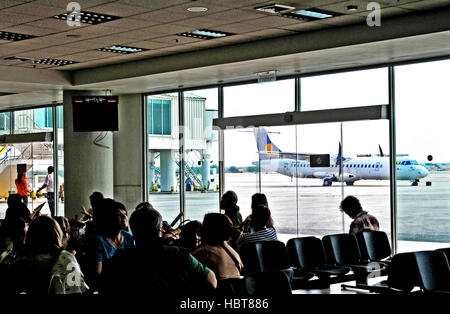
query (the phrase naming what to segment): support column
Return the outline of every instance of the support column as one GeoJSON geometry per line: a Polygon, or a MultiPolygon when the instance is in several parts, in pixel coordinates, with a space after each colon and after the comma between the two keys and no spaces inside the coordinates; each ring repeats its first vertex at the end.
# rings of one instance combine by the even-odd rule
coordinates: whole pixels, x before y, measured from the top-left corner
{"type": "Polygon", "coordinates": [[[142,113],[142,94],[131,94],[129,95],[123,95],[119,97],[119,131],[114,133],[114,199],[124,204],[128,211],[128,216],[132,213],[136,206],[144,200],[144,183],[146,179],[144,171],[144,150],[143,145],[144,137],[142,113]]]}
{"type": "Polygon", "coordinates": [[[151,190],[154,184],[155,166],[155,155],[154,151],[150,150],[149,149],[148,156],[148,186],[150,190],[151,190]]]}
{"type": "Polygon", "coordinates": [[[209,188],[210,182],[209,184],[210,176],[210,155],[208,154],[204,154],[202,157],[202,187],[200,188],[204,189],[205,184],[206,185],[206,189],[207,191],[210,187],[209,188]]]}
{"type": "Polygon", "coordinates": [[[175,161],[173,156],[175,151],[169,150],[161,150],[160,155],[160,176],[161,192],[170,192],[172,187],[176,188],[175,171],[175,161]]]}
{"type": "Polygon", "coordinates": [[[89,196],[95,191],[99,191],[106,197],[113,198],[113,136],[109,131],[101,143],[109,148],[99,147],[93,143],[94,139],[99,135],[99,132],[73,132],[72,96],[77,95],[103,95],[103,93],[88,91],[63,91],[64,118],[64,173],[65,195],[65,216],[70,219],[76,216],[80,217],[80,207],[83,206],[90,209],[89,196]]]}

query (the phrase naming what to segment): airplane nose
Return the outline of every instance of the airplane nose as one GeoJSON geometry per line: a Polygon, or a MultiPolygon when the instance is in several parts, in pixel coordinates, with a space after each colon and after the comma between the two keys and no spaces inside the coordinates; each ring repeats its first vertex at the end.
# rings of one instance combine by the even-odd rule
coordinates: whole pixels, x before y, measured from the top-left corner
{"type": "Polygon", "coordinates": [[[422,166],[419,170],[420,177],[423,178],[427,176],[428,176],[429,172],[426,168],[422,166]]]}

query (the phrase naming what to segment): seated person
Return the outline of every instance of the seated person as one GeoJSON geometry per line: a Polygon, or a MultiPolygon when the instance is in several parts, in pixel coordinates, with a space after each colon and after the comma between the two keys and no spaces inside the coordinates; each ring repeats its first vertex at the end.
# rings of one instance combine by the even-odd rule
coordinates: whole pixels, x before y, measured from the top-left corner
{"type": "Polygon", "coordinates": [[[224,193],[220,202],[220,209],[224,210],[224,214],[228,216],[230,219],[233,225],[233,227],[237,228],[242,222],[242,217],[240,213],[240,209],[237,205],[238,199],[237,194],[233,191],[226,191],[228,192],[224,193]]]}
{"type": "Polygon", "coordinates": [[[225,215],[217,213],[210,213],[205,215],[200,231],[202,244],[200,248],[195,251],[193,255],[202,263],[214,271],[218,280],[222,280],[230,278],[235,278],[240,277],[240,270],[242,269],[243,265],[239,255],[227,242],[231,236],[232,226],[230,219],[225,215]]]}
{"type": "Polygon", "coordinates": [[[180,227],[179,239],[176,244],[187,249],[192,253],[200,246],[200,231],[202,224],[200,221],[194,220],[186,223],[180,227]]]}
{"type": "Polygon", "coordinates": [[[15,293],[19,293],[24,292],[28,294],[44,295],[47,294],[78,294],[86,292],[88,288],[84,281],[84,278],[76,259],[73,255],[63,249],[63,234],[59,225],[56,220],[46,215],[42,215],[32,220],[27,231],[26,238],[25,250],[24,254],[16,259],[12,265],[12,273],[13,283],[11,290],[15,293]]]}
{"type": "Polygon", "coordinates": [[[110,295],[141,295],[150,296],[155,294],[185,295],[202,293],[216,289],[217,283],[214,272],[202,264],[185,249],[164,244],[161,238],[162,232],[162,218],[157,210],[143,206],[137,208],[130,217],[129,224],[136,242],[136,247],[119,252],[106,263],[99,281],[99,293],[110,295]]]}
{"type": "MultiPolygon", "coordinates": [[[[268,207],[268,202],[265,194],[260,193],[256,193],[252,196],[251,200],[252,199],[251,205],[252,213],[258,205],[263,205],[267,207],[268,207]]],[[[250,232],[250,226],[252,215],[250,215],[246,217],[246,218],[239,227],[239,229],[246,233],[250,232]]],[[[272,217],[270,217],[269,221],[266,227],[270,228],[274,228],[274,223],[272,217]]]]}
{"type": "Polygon", "coordinates": [[[248,243],[263,241],[268,241],[277,240],[277,234],[274,228],[266,227],[270,220],[271,216],[270,210],[267,206],[261,205],[257,205],[252,213],[252,217],[250,225],[250,233],[243,233],[236,242],[236,246],[238,250],[248,243]]]}
{"type": "Polygon", "coordinates": [[[365,230],[372,230],[376,231],[379,230],[379,223],[377,219],[366,211],[363,210],[361,205],[359,201],[356,197],[352,196],[348,196],[341,202],[340,207],[341,211],[345,212],[349,217],[353,219],[352,223],[350,225],[349,233],[354,234],[361,232],[365,230]]]}

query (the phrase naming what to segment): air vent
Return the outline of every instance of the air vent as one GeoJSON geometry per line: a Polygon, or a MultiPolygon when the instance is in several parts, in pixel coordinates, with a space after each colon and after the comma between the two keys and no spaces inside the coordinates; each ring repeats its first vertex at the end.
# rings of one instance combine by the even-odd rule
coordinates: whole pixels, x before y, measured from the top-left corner
{"type": "Polygon", "coordinates": [[[7,57],[3,59],[5,60],[16,61],[27,62],[25,61],[29,61],[32,59],[23,57],[11,56],[13,57],[7,57]]]}
{"type": "Polygon", "coordinates": [[[92,24],[92,25],[104,23],[119,19],[122,17],[115,16],[99,13],[85,11],[81,11],[79,15],[72,16],[68,17],[73,13],[66,13],[58,15],[53,16],[53,18],[62,20],[66,20],[68,19],[75,22],[79,22],[87,24],[92,24]]]}
{"type": "Polygon", "coordinates": [[[45,58],[47,59],[34,60],[33,63],[38,64],[50,65],[59,66],[63,66],[71,64],[78,63],[78,62],[66,60],[55,59],[45,58]]]}
{"type": "Polygon", "coordinates": [[[295,9],[296,8],[288,5],[280,4],[274,3],[276,4],[267,5],[255,8],[255,10],[261,11],[263,12],[275,14],[295,9]]]}
{"type": "Polygon", "coordinates": [[[191,37],[196,38],[210,40],[208,39],[220,38],[233,35],[235,34],[211,30],[203,29],[200,30],[195,30],[190,32],[186,32],[178,34],[176,34],[180,36],[191,37]]]}
{"type": "Polygon", "coordinates": [[[320,20],[328,18],[331,18],[342,15],[342,14],[334,12],[322,10],[320,9],[310,8],[312,9],[293,11],[281,14],[282,16],[301,20],[308,21],[320,20]]]}
{"type": "Polygon", "coordinates": [[[135,53],[145,51],[149,49],[131,47],[118,45],[114,45],[108,47],[100,48],[97,50],[108,52],[120,53],[125,54],[135,53]]]}
{"type": "Polygon", "coordinates": [[[0,40],[19,41],[37,37],[37,36],[28,35],[24,34],[14,33],[10,32],[0,31],[0,40]]]}

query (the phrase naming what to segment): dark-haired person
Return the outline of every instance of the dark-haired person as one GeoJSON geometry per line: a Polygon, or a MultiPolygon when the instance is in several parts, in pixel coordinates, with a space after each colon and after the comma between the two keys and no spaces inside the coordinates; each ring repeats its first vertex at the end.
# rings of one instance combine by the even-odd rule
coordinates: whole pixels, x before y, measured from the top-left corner
{"type": "Polygon", "coordinates": [[[222,280],[230,278],[236,278],[240,276],[240,270],[242,269],[243,265],[239,255],[227,242],[231,236],[232,226],[230,219],[225,215],[217,213],[210,213],[205,215],[200,231],[202,244],[200,248],[195,251],[193,255],[206,266],[213,270],[218,280],[222,280]]]}
{"type": "Polygon", "coordinates": [[[49,207],[50,211],[52,217],[55,216],[54,195],[54,177],[53,179],[54,173],[54,167],[50,165],[47,169],[48,173],[45,179],[44,184],[35,192],[38,193],[45,188],[47,189],[46,197],[47,197],[49,207]]]}
{"type": "Polygon", "coordinates": [[[236,241],[236,245],[238,250],[247,244],[250,243],[262,241],[268,241],[277,240],[277,234],[274,228],[266,227],[270,220],[271,216],[270,210],[267,206],[261,205],[256,205],[252,213],[252,217],[250,225],[251,232],[243,233],[240,238],[236,241]]]}
{"type": "Polygon", "coordinates": [[[185,249],[175,246],[167,245],[161,240],[162,230],[162,218],[158,211],[148,206],[139,206],[130,216],[129,224],[137,245],[130,249],[121,251],[111,258],[104,268],[99,281],[99,294],[105,294],[123,296],[124,294],[131,295],[143,295],[147,296],[160,295],[194,295],[203,294],[216,288],[217,282],[214,272],[202,264],[185,249]]]}
{"type": "Polygon", "coordinates": [[[17,190],[17,194],[21,195],[22,201],[26,206],[28,206],[28,195],[30,191],[26,180],[26,174],[24,173],[18,173],[18,175],[16,179],[15,178],[15,183],[17,190]]]}
{"type": "Polygon", "coordinates": [[[124,216],[120,203],[117,202],[111,199],[104,199],[98,202],[96,209],[96,220],[95,222],[97,231],[96,240],[96,268],[97,274],[101,274],[103,263],[115,255],[120,250],[134,247],[134,240],[132,235],[128,231],[123,230],[124,222],[126,219],[126,213],[124,216]]]}
{"type": "Polygon", "coordinates": [[[340,204],[340,210],[346,213],[349,217],[353,219],[352,223],[350,225],[349,233],[354,234],[361,232],[365,230],[379,230],[379,223],[377,219],[366,211],[363,210],[359,200],[353,196],[347,196],[340,204]]]}
{"type": "Polygon", "coordinates": [[[81,206],[82,211],[81,212],[84,216],[83,221],[85,221],[89,220],[93,218],[95,209],[97,205],[100,201],[104,199],[103,193],[95,191],[97,192],[93,192],[89,197],[91,208],[87,210],[86,209],[84,206],[81,206]]]}
{"type": "MultiPolygon", "coordinates": [[[[252,213],[258,205],[263,205],[267,207],[268,207],[268,201],[266,195],[262,193],[256,193],[252,195],[251,201],[251,205],[252,213]]],[[[248,233],[252,231],[250,230],[251,226],[251,222],[252,214],[249,214],[243,222],[239,227],[239,229],[243,231],[244,233],[248,233]]],[[[272,217],[270,217],[269,221],[266,227],[270,228],[274,228],[274,223],[272,217]]]]}
{"type": "Polygon", "coordinates": [[[237,205],[238,199],[237,194],[233,191],[230,190],[223,194],[223,195],[220,202],[220,209],[224,210],[224,214],[228,216],[230,218],[233,227],[237,228],[241,225],[242,221],[242,217],[240,213],[240,209],[237,205]]]}
{"type": "Polygon", "coordinates": [[[32,220],[29,226],[27,233],[25,247],[25,253],[14,261],[12,268],[13,285],[12,290],[16,293],[24,292],[28,294],[36,294],[40,295],[51,294],[74,294],[86,292],[88,288],[84,281],[83,275],[75,257],[71,254],[63,249],[62,245],[63,235],[60,227],[56,220],[46,215],[42,215],[32,220]]]}
{"type": "Polygon", "coordinates": [[[188,222],[179,228],[180,229],[179,238],[176,244],[187,249],[192,253],[200,246],[200,231],[202,224],[199,220],[194,220],[188,222]]]}

